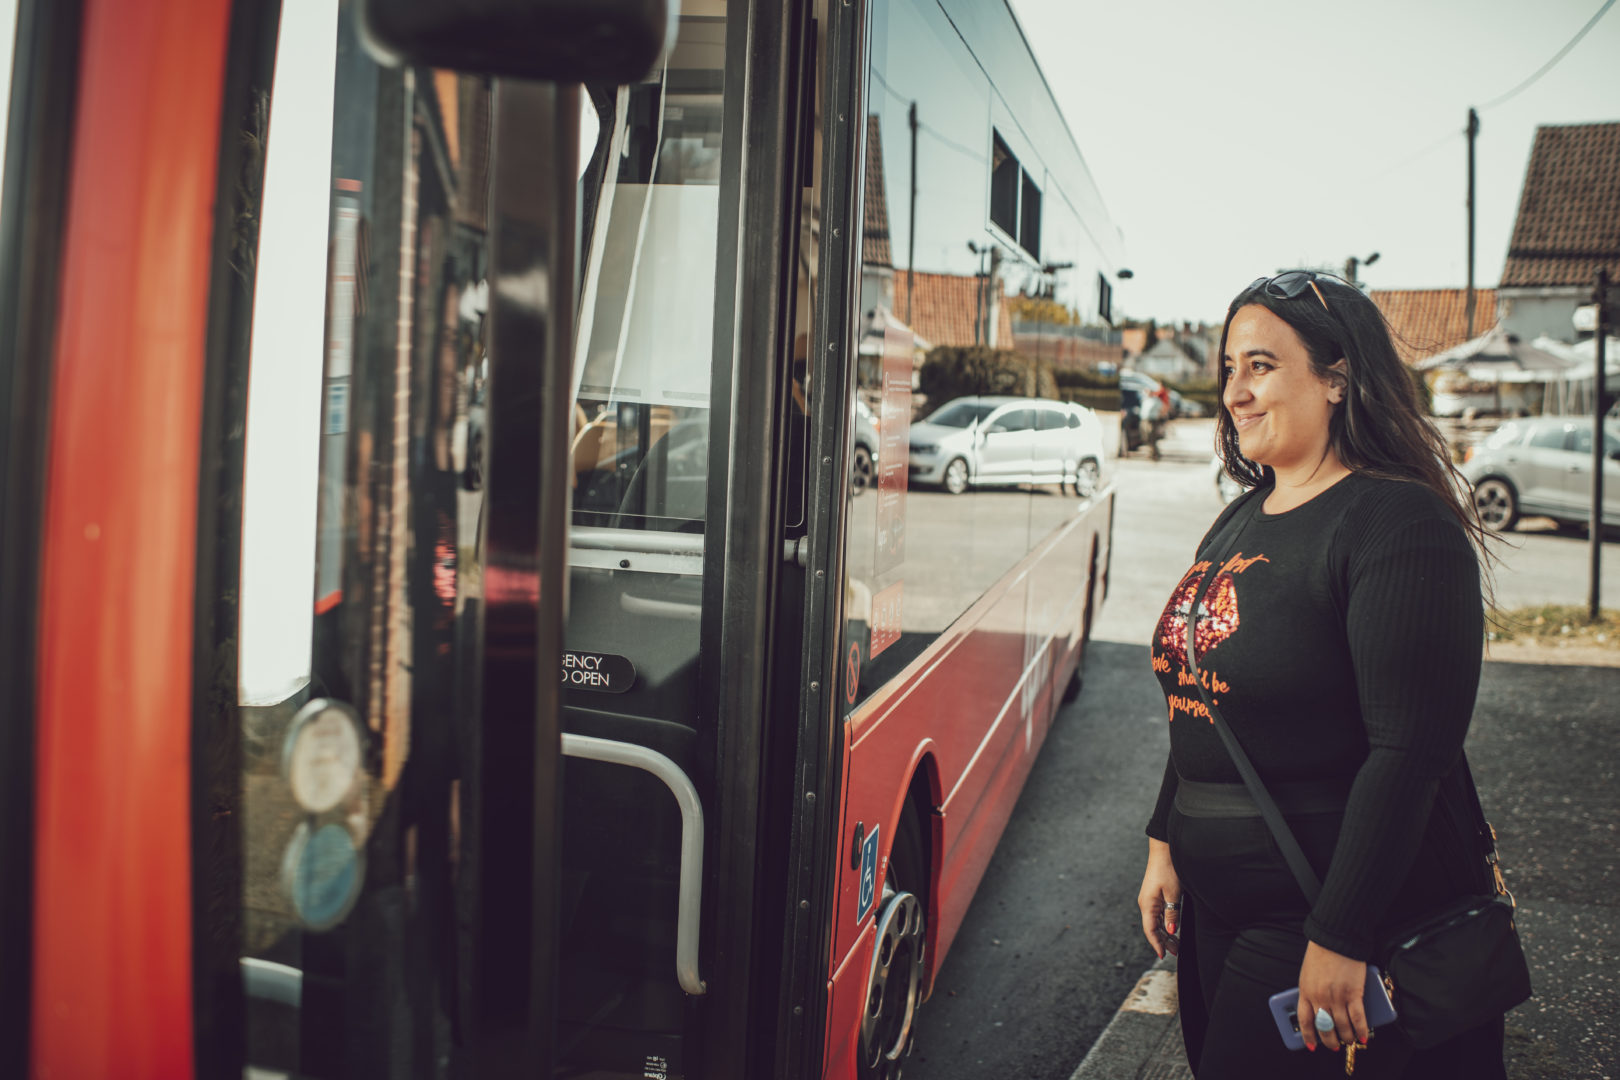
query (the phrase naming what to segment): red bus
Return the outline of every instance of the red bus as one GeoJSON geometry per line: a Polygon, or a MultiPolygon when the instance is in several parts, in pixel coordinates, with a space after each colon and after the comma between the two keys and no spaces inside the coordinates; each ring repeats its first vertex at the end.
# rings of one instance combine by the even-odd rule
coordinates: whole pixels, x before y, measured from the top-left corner
{"type": "Polygon", "coordinates": [[[1107,590],[1113,498],[1092,413],[1058,400],[1039,358],[1013,359],[1014,293],[1050,299],[1078,323],[1105,322],[1122,244],[1005,0],[366,0],[17,0],[0,231],[0,1075],[146,1077],[898,1077],[928,994],[1063,695],[1076,690],[1090,623],[1107,590]]]}

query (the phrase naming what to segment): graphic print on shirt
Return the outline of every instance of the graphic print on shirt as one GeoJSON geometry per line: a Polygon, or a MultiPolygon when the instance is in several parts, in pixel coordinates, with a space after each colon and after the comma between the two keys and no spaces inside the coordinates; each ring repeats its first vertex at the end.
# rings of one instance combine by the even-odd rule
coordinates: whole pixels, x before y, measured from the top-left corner
{"type": "MultiPolygon", "coordinates": [[[[1240,551],[1227,560],[1213,576],[1196,605],[1196,621],[1194,625],[1194,646],[1201,662],[1240,627],[1237,577],[1256,564],[1270,562],[1263,554],[1248,558],[1240,551]]],[[[1172,659],[1182,667],[1177,679],[1182,686],[1192,687],[1194,683],[1186,653],[1186,624],[1195,609],[1195,594],[1213,564],[1200,561],[1191,568],[1173,592],[1155,631],[1154,670],[1168,674],[1172,659]]],[[[1210,718],[1200,695],[1170,695],[1170,717],[1173,721],[1178,710],[1210,718]]],[[[1217,693],[1225,688],[1217,676],[1202,666],[1200,672],[1206,687],[1217,693]]]]}

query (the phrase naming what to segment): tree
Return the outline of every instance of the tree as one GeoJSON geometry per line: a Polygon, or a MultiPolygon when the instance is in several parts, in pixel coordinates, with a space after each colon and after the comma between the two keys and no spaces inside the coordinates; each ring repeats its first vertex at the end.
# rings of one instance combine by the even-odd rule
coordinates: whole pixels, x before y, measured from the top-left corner
{"type": "Polygon", "coordinates": [[[1049,298],[1020,294],[1007,299],[1007,306],[1014,320],[1023,322],[1042,323],[1057,325],[1070,325],[1078,321],[1074,312],[1067,307],[1049,298]]]}
{"type": "Polygon", "coordinates": [[[1037,364],[1031,359],[1007,350],[994,350],[984,346],[939,346],[929,352],[919,371],[919,391],[927,396],[931,403],[942,403],[958,397],[980,395],[1000,395],[1057,398],[1057,385],[1049,366],[1037,364]]]}

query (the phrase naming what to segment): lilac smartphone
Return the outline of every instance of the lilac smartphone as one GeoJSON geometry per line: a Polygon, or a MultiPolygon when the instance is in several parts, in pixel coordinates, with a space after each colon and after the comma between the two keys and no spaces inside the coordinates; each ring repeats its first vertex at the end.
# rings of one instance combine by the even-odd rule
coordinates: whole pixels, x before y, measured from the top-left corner
{"type": "MultiPolygon", "coordinates": [[[[1297,1013],[1298,987],[1274,994],[1268,1001],[1284,1045],[1291,1050],[1303,1050],[1305,1044],[1298,1023],[1297,1013]]],[[[1397,1015],[1378,968],[1368,964],[1363,1004],[1369,1027],[1376,1028],[1393,1021],[1397,1015]]]]}

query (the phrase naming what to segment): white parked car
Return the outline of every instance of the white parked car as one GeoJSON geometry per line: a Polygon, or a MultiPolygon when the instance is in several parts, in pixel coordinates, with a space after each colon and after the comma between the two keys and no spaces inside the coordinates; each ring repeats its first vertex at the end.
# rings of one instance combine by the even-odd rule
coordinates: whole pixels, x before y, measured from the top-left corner
{"type": "Polygon", "coordinates": [[[1101,423],[1088,407],[1049,399],[997,396],[973,396],[953,399],[910,428],[909,476],[912,483],[938,485],[954,495],[971,488],[1025,483],[1071,485],[1079,496],[1091,496],[1100,486],[1104,453],[1101,423]]]}

